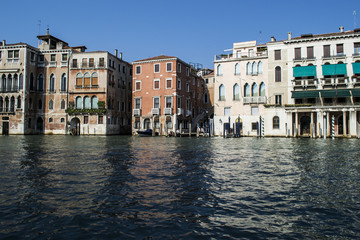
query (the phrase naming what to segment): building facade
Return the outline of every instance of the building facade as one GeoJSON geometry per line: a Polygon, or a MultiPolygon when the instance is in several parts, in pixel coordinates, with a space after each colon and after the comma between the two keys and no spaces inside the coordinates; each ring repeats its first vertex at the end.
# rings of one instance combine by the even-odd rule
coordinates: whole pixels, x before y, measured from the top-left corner
{"type": "Polygon", "coordinates": [[[1,80],[0,85],[0,112],[2,116],[1,129],[1,134],[118,134],[131,132],[131,65],[119,58],[106,52],[101,52],[104,61],[101,68],[99,63],[94,64],[94,60],[100,53],[85,53],[86,46],[71,47],[65,42],[51,35],[47,31],[47,34],[38,36],[39,42],[38,48],[22,43],[14,44],[7,44],[4,40],[0,47],[0,58],[2,63],[0,67],[1,80]],[[73,65],[79,58],[79,65],[73,65]],[[80,81],[81,74],[82,85],[77,85],[80,81]],[[112,84],[117,78],[117,84],[112,84]],[[90,78],[90,85],[87,84],[90,78]]]}
{"type": "Polygon", "coordinates": [[[140,130],[153,129],[161,135],[174,134],[177,130],[194,131],[197,125],[206,115],[206,110],[203,103],[203,92],[204,86],[203,79],[197,75],[190,65],[176,57],[162,55],[155,57],[141,60],[133,62],[133,134],[140,130]]]}
{"type": "Polygon", "coordinates": [[[234,43],[232,53],[215,56],[214,66],[215,70],[214,97],[214,128],[215,135],[223,135],[226,129],[225,124],[230,124],[230,129],[234,129],[235,123],[240,122],[241,134],[248,136],[258,136],[258,124],[260,117],[264,115],[264,106],[267,102],[268,95],[267,84],[268,86],[267,71],[267,49],[266,45],[257,45],[256,41],[234,43]]]}

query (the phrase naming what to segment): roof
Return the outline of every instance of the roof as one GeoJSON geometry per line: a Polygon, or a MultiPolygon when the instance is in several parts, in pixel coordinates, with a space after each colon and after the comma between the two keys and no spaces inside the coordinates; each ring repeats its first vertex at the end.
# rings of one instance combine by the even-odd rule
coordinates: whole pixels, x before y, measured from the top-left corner
{"type": "Polygon", "coordinates": [[[68,43],[64,41],[49,34],[45,34],[47,35],[38,35],[37,38],[41,40],[46,40],[50,39],[54,40],[58,42],[62,42],[66,45],[68,45],[68,43]]]}
{"type": "Polygon", "coordinates": [[[161,56],[158,56],[150,58],[139,60],[133,62],[151,61],[158,60],[166,59],[170,59],[176,58],[178,57],[173,56],[159,55],[161,56]]]}

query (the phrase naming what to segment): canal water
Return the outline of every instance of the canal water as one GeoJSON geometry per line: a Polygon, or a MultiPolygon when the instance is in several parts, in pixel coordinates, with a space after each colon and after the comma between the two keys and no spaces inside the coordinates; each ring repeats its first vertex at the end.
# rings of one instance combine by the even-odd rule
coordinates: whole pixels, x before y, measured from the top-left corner
{"type": "Polygon", "coordinates": [[[325,139],[242,138],[236,139],[210,138],[170,138],[160,137],[104,136],[73,137],[69,136],[1,136],[0,144],[0,239],[329,239],[360,239],[360,139],[325,139]]]}

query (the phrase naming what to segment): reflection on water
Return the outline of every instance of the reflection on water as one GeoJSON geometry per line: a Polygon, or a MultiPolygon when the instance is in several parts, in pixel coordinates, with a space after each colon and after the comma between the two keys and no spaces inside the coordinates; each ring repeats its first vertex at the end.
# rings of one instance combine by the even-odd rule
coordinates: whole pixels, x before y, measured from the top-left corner
{"type": "Polygon", "coordinates": [[[360,181],[359,140],[354,139],[322,140],[305,139],[247,138],[233,139],[211,138],[145,138],[121,136],[102,137],[38,136],[8,136],[0,138],[0,238],[61,239],[73,238],[96,239],[211,239],[265,239],[269,238],[284,239],[300,239],[331,238],[355,239],[360,237],[360,181]]]}

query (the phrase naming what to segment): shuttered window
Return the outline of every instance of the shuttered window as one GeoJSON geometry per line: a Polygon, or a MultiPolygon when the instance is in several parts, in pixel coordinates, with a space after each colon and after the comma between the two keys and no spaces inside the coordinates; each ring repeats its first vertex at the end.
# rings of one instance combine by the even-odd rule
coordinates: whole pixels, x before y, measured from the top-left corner
{"type": "Polygon", "coordinates": [[[330,57],[330,45],[324,45],[323,48],[324,53],[323,56],[326,57],[330,57]]]}
{"type": "Polygon", "coordinates": [[[340,55],[344,54],[343,53],[343,44],[337,44],[336,46],[337,50],[337,54],[340,55]]]}
{"type": "Polygon", "coordinates": [[[281,60],[281,50],[275,50],[275,60],[281,60]]]}
{"type": "Polygon", "coordinates": [[[307,47],[307,58],[309,59],[313,59],[314,57],[313,47],[311,46],[312,47],[307,47]]]}
{"type": "Polygon", "coordinates": [[[301,48],[295,48],[295,60],[300,60],[301,58],[301,48]]]}

